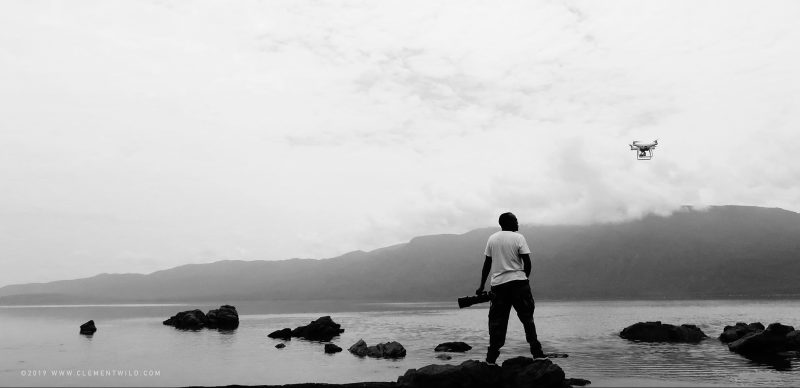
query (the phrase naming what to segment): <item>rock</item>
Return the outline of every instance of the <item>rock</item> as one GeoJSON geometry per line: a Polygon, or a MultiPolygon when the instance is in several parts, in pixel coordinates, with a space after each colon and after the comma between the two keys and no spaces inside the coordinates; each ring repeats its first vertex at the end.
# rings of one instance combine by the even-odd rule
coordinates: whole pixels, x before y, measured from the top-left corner
{"type": "Polygon", "coordinates": [[[452,358],[452,356],[445,354],[439,354],[434,357],[441,360],[451,360],[452,358]]]}
{"type": "Polygon", "coordinates": [[[745,355],[762,354],[775,354],[794,349],[797,333],[796,335],[793,327],[780,324],[781,323],[774,323],[769,325],[766,329],[760,332],[752,332],[739,339],[728,344],[730,350],[737,353],[745,355]]]}
{"type": "Polygon", "coordinates": [[[348,349],[349,352],[359,357],[363,357],[367,356],[377,358],[401,358],[406,356],[406,350],[402,345],[394,341],[386,343],[381,343],[374,346],[368,346],[362,338],[348,349]]]}
{"type": "Polygon", "coordinates": [[[406,356],[406,349],[399,343],[395,341],[385,343],[380,343],[374,347],[368,347],[368,356],[372,357],[383,358],[390,358],[394,359],[398,358],[402,358],[406,356]]]}
{"type": "Polygon", "coordinates": [[[359,357],[364,357],[366,356],[368,352],[368,348],[364,340],[362,338],[358,341],[348,349],[349,352],[359,357]]]}
{"type": "Polygon", "coordinates": [[[729,343],[737,340],[752,332],[760,332],[765,329],[763,325],[759,322],[747,324],[743,322],[739,322],[732,326],[725,326],[722,333],[719,337],[720,341],[724,343],[729,343]]]}
{"type": "Polygon", "coordinates": [[[545,357],[550,358],[568,358],[569,356],[568,354],[564,353],[547,353],[546,352],[545,357]]]}
{"type": "Polygon", "coordinates": [[[291,337],[297,337],[315,341],[329,341],[333,338],[344,332],[340,325],[335,323],[330,316],[324,316],[308,324],[308,325],[295,328],[291,333],[291,337]]]}
{"type": "Polygon", "coordinates": [[[562,387],[565,381],[565,375],[562,369],[551,361],[547,359],[533,359],[526,357],[516,357],[504,361],[502,365],[502,372],[503,382],[505,387],[562,387]]]}
{"type": "Polygon", "coordinates": [[[648,342],[683,342],[694,343],[699,342],[707,337],[697,326],[693,325],[684,324],[680,326],[676,326],[669,324],[663,324],[659,321],[654,322],[640,322],[625,328],[620,334],[620,337],[630,340],[648,342]]]}
{"type": "Polygon", "coordinates": [[[80,326],[80,334],[90,335],[97,331],[95,324],[93,320],[91,320],[81,325],[80,326]]]}
{"type": "Polygon", "coordinates": [[[788,348],[800,350],[800,330],[794,330],[786,335],[788,348]]]}
{"type": "Polygon", "coordinates": [[[206,316],[207,320],[206,327],[227,330],[236,329],[239,325],[239,318],[235,307],[230,305],[223,305],[218,309],[210,310],[206,316]]]}
{"type": "Polygon", "coordinates": [[[330,354],[332,354],[337,353],[342,351],[342,348],[336,345],[332,344],[326,344],[324,348],[325,353],[330,354]]]}
{"type": "Polygon", "coordinates": [[[280,343],[276,345],[275,344],[275,348],[280,349],[282,349],[286,347],[286,345],[282,343],[280,343]]]}
{"type": "Polygon", "coordinates": [[[404,375],[399,377],[397,382],[399,387],[414,388],[471,388],[500,387],[502,383],[502,371],[501,367],[473,360],[468,360],[457,366],[453,365],[430,365],[417,369],[410,369],[404,375]]]}
{"type": "MultiPolygon", "coordinates": [[[[486,387],[503,388],[532,387],[559,388],[569,386],[567,381],[574,381],[565,379],[563,370],[557,365],[546,359],[535,360],[524,357],[517,357],[505,361],[501,367],[474,360],[465,361],[459,365],[430,365],[417,369],[410,369],[402,376],[398,378],[398,386],[408,388],[431,388],[435,387],[458,388],[481,388],[486,387]]],[[[574,379],[575,382],[582,382],[586,380],[574,379]]]]}
{"type": "Polygon", "coordinates": [[[174,326],[175,328],[182,329],[198,330],[203,328],[207,321],[206,315],[201,310],[197,309],[195,310],[191,310],[180,312],[174,316],[171,317],[163,322],[164,325],[174,326]]]}
{"type": "Polygon", "coordinates": [[[277,330],[267,335],[269,336],[267,337],[276,339],[289,340],[291,339],[291,334],[292,330],[289,328],[283,328],[285,329],[277,330]]]}
{"type": "Polygon", "coordinates": [[[465,352],[471,350],[472,348],[471,346],[463,342],[448,342],[437,345],[434,351],[439,352],[465,352]]]}

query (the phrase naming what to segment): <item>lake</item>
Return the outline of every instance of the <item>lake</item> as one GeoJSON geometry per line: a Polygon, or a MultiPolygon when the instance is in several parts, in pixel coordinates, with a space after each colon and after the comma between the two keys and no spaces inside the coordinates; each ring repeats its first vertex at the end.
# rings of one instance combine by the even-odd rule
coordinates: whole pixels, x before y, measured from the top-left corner
{"type": "MultiPolygon", "coordinates": [[[[156,305],[0,306],[0,386],[155,386],[288,384],[306,382],[342,383],[364,381],[394,381],[407,370],[435,363],[457,364],[469,359],[483,360],[488,340],[486,304],[461,310],[452,302],[401,303],[329,302],[230,302],[240,313],[240,327],[227,333],[214,330],[182,331],[163,325],[162,321],[180,311],[199,308],[205,312],[221,303],[156,305]],[[323,315],[329,315],[346,330],[332,341],[345,350],[332,356],[324,353],[322,343],[291,339],[283,350],[274,347],[283,342],[266,337],[273,330],[304,325],[323,315]],[[356,357],[346,350],[362,337],[368,345],[397,340],[407,349],[407,356],[399,361],[356,357]],[[453,353],[450,361],[435,359],[434,346],[447,341],[464,341],[474,348],[465,354],[453,353]],[[78,326],[93,318],[99,331],[92,336],[78,335],[78,326]]],[[[789,359],[781,363],[753,361],[734,353],[716,339],[724,327],[739,321],[800,325],[800,300],[756,301],[714,300],[704,301],[537,301],[535,320],[544,351],[570,354],[568,358],[552,360],[564,369],[567,376],[592,380],[592,386],[800,386],[800,359],[789,359]],[[698,344],[650,344],[627,341],[617,336],[621,329],[636,322],[657,320],[674,324],[689,323],[698,325],[710,338],[698,344]]],[[[529,356],[521,325],[512,311],[507,339],[498,362],[519,355],[529,356]]]]}

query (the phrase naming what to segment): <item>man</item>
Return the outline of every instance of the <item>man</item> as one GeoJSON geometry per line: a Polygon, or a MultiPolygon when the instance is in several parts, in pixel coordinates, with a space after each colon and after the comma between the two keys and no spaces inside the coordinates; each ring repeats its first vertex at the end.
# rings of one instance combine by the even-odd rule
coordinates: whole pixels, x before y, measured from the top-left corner
{"type": "Polygon", "coordinates": [[[491,274],[491,290],[494,294],[489,311],[489,325],[490,343],[486,359],[487,363],[494,364],[500,353],[500,348],[504,345],[510,310],[513,306],[524,327],[526,339],[530,346],[531,355],[535,358],[545,357],[538,339],[533,319],[534,303],[529,282],[531,270],[530,250],[524,236],[518,233],[518,222],[516,216],[511,213],[505,213],[499,216],[499,223],[502,230],[489,237],[485,252],[485,260],[482,270],[480,286],[475,293],[479,294],[483,292],[487,277],[491,274]]]}

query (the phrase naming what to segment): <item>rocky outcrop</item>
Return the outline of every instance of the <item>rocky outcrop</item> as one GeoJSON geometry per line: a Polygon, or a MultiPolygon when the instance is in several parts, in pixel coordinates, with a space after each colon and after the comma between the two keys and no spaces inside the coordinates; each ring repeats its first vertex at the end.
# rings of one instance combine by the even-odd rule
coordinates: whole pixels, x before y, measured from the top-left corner
{"type": "Polygon", "coordinates": [[[398,386],[406,388],[480,388],[487,387],[506,388],[529,387],[558,388],[570,386],[571,381],[578,383],[588,383],[588,380],[574,379],[567,380],[562,369],[551,361],[546,359],[534,359],[523,357],[517,357],[504,361],[502,366],[492,365],[474,360],[465,361],[459,365],[430,365],[417,369],[411,369],[398,379],[398,386]]]}
{"type": "Polygon", "coordinates": [[[737,353],[745,355],[766,354],[775,354],[789,351],[800,350],[800,331],[794,330],[794,327],[783,325],[779,323],[772,323],[763,331],[749,333],[738,339],[728,344],[730,350],[737,353]]]}
{"type": "Polygon", "coordinates": [[[721,335],[720,333],[719,339],[724,343],[728,343],[733,342],[743,337],[748,334],[753,333],[761,332],[765,329],[763,325],[759,322],[752,323],[748,324],[743,322],[739,322],[732,326],[725,326],[721,335]]]}
{"type": "Polygon", "coordinates": [[[619,335],[623,338],[630,340],[646,342],[677,342],[696,343],[708,337],[695,325],[684,324],[677,326],[669,324],[663,324],[659,321],[653,322],[640,322],[623,329],[619,335]]]}
{"type": "Polygon", "coordinates": [[[97,331],[95,324],[93,320],[91,320],[81,325],[80,326],[80,334],[88,335],[92,335],[93,333],[97,331]]]}
{"type": "Polygon", "coordinates": [[[330,316],[323,316],[305,326],[298,327],[291,331],[291,337],[296,337],[314,341],[320,341],[324,342],[329,341],[340,334],[345,331],[341,327],[341,326],[333,321],[330,316]]]}
{"type": "Polygon", "coordinates": [[[213,329],[229,330],[237,328],[239,324],[238,314],[235,307],[230,305],[223,305],[218,309],[214,309],[205,314],[199,309],[183,311],[162,322],[165,325],[172,326],[178,329],[189,330],[198,330],[205,327],[213,329]]]}
{"type": "Polygon", "coordinates": [[[472,348],[471,346],[463,342],[448,342],[437,345],[434,351],[437,352],[465,352],[471,350],[472,348]]]}
{"type": "Polygon", "coordinates": [[[178,329],[193,330],[198,330],[204,328],[207,321],[206,315],[198,309],[181,312],[162,322],[165,325],[172,326],[178,329]]]}
{"type": "Polygon", "coordinates": [[[270,338],[286,340],[290,340],[292,331],[290,328],[284,328],[286,329],[277,330],[267,335],[270,338]]]}
{"type": "Polygon", "coordinates": [[[224,305],[217,309],[210,310],[206,315],[207,321],[205,327],[226,330],[236,329],[239,325],[239,318],[235,307],[230,305],[224,305]]]}
{"type": "Polygon", "coordinates": [[[342,348],[334,344],[326,344],[324,347],[324,352],[327,354],[332,354],[337,353],[342,351],[342,348]]]}
{"type": "Polygon", "coordinates": [[[359,357],[365,357],[365,356],[377,358],[393,358],[393,359],[405,357],[406,351],[404,347],[399,343],[394,341],[386,343],[380,343],[374,346],[368,346],[362,338],[348,349],[349,352],[359,357]]]}

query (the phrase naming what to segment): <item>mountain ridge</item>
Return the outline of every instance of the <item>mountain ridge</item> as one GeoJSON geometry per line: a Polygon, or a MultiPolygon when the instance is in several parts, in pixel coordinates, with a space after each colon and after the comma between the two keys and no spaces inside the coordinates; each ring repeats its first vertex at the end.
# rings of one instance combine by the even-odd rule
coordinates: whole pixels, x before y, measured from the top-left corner
{"type": "MultiPolygon", "coordinates": [[[[559,299],[613,299],[800,296],[800,286],[793,275],[800,272],[800,214],[781,209],[743,206],[716,206],[706,210],[682,209],[668,216],[648,215],[634,221],[585,225],[523,225],[519,231],[527,238],[533,252],[534,265],[532,283],[536,297],[559,299]]],[[[205,264],[189,264],[144,274],[100,274],[87,278],[41,283],[10,285],[0,288],[0,304],[98,302],[168,302],[172,301],[349,299],[405,301],[455,297],[472,293],[478,284],[486,238],[499,228],[480,228],[461,234],[442,234],[415,237],[408,242],[367,251],[352,251],[330,259],[244,260],[222,260],[205,264]]]]}

